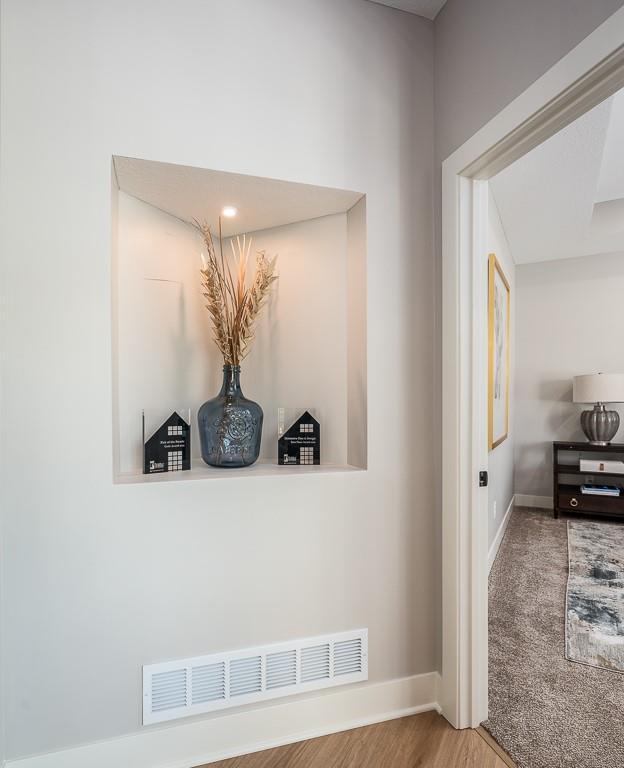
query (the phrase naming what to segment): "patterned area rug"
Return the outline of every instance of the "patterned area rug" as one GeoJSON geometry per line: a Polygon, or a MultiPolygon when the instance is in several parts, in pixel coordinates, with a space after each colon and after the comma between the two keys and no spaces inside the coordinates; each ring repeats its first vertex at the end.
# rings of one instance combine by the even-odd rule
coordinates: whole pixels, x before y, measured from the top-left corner
{"type": "Polygon", "coordinates": [[[624,526],[603,523],[571,521],[567,523],[569,564],[566,607],[566,658],[572,661],[624,673],[624,526]]]}

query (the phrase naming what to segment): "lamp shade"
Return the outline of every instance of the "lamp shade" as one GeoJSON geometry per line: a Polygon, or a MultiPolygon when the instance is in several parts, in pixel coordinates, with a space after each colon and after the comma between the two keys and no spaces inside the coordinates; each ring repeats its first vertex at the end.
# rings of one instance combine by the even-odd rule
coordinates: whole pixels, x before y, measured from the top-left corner
{"type": "Polygon", "coordinates": [[[577,403],[605,403],[624,402],[624,374],[611,374],[599,373],[594,374],[575,376],[573,380],[573,401],[577,403]]]}

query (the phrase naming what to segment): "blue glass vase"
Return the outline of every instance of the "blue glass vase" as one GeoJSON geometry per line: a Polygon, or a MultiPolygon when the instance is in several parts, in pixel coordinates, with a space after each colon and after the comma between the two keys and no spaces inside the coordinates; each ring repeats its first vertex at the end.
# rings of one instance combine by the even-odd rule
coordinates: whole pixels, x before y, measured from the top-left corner
{"type": "Polygon", "coordinates": [[[207,465],[223,468],[238,468],[252,465],[259,457],[263,420],[263,411],[259,404],[244,397],[240,385],[240,366],[223,365],[223,383],[219,395],[201,405],[198,414],[198,424],[202,458],[207,465]]]}

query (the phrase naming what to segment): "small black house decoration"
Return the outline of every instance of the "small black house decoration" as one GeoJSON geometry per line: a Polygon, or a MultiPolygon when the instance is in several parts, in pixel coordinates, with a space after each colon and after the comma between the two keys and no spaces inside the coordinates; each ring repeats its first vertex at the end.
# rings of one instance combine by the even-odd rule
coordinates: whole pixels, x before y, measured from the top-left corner
{"type": "Polygon", "coordinates": [[[183,470],[190,470],[190,425],[177,412],[173,412],[169,418],[159,427],[149,439],[145,442],[145,415],[143,419],[144,461],[144,474],[183,470]]]}
{"type": "Polygon", "coordinates": [[[278,465],[320,465],[320,423],[306,410],[278,440],[278,465]]]}

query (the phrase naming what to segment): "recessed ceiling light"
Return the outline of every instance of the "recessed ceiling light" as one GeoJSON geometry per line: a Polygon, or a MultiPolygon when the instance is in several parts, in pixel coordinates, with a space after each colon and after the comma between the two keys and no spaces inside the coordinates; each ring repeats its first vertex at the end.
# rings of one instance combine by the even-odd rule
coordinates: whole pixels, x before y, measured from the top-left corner
{"type": "Polygon", "coordinates": [[[236,208],[232,206],[225,206],[222,210],[222,216],[230,218],[236,216],[237,212],[238,212],[236,208]]]}

